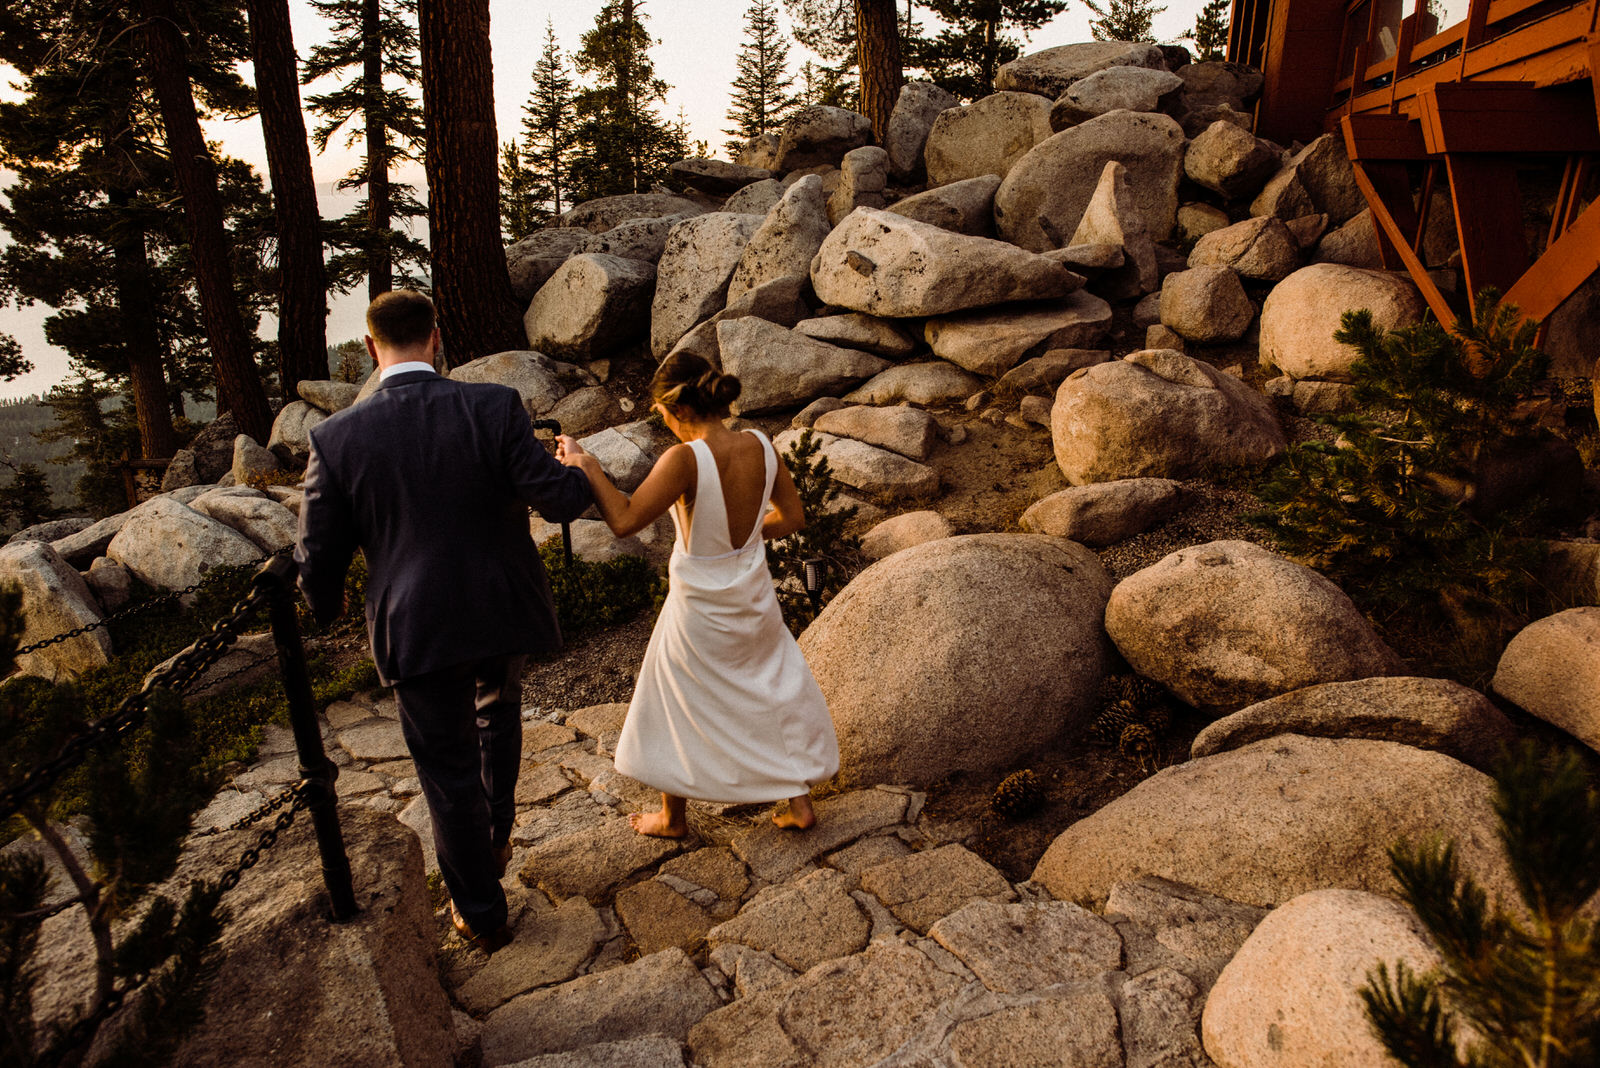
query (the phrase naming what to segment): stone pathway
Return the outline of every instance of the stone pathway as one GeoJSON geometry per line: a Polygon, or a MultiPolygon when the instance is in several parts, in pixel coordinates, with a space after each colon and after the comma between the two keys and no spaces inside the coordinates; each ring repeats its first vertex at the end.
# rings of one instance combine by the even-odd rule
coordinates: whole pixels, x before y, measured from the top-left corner
{"type": "MultiPolygon", "coordinates": [[[[610,757],[626,707],[617,703],[575,710],[527,708],[513,857],[505,881],[517,937],[492,958],[461,942],[440,908],[441,964],[463,1050],[479,1047],[484,1066],[744,1066],[1081,1065],[1140,1068],[1208,1065],[1196,1027],[1206,993],[1265,912],[1154,878],[1116,885],[1101,915],[1006,878],[960,842],[973,828],[940,823],[922,813],[924,794],[896,785],[857,790],[818,801],[819,825],[809,832],[780,831],[769,822],[770,806],[690,805],[691,838],[678,842],[635,835],[625,814],[657,804],[656,793],[615,771],[610,757]]],[[[344,801],[392,813],[421,835],[430,872],[435,869],[426,807],[400,735],[394,702],[379,692],[328,707],[324,735],[344,801]]],[[[289,731],[269,728],[259,759],[200,816],[199,826],[228,823],[295,778],[289,731]]]]}

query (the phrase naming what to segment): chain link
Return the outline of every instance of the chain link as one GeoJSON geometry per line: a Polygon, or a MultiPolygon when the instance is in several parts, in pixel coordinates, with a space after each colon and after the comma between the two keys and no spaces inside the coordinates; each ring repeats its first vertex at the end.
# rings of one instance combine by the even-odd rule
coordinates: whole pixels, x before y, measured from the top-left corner
{"type": "MultiPolygon", "coordinates": [[[[185,588],[170,591],[129,606],[90,624],[75,628],[16,650],[12,657],[20,657],[92,632],[124,619],[130,618],[193,593],[218,580],[225,572],[213,571],[205,577],[185,588]]],[[[294,547],[291,543],[244,566],[255,568],[276,557],[292,551],[294,547]]]]}
{"type": "Polygon", "coordinates": [[[295,786],[294,801],[286,811],[280,812],[273,824],[261,831],[255,845],[244,850],[237,864],[223,874],[219,882],[221,893],[225,894],[237,885],[243,873],[258,863],[262,855],[275,844],[280,833],[291,825],[297,813],[308,806],[309,802],[300,783],[295,786]]]}
{"type": "Polygon", "coordinates": [[[91,725],[86,732],[69,740],[56,757],[33,771],[16,786],[0,794],[0,819],[9,818],[28,800],[44,791],[83,760],[90,750],[108,741],[120,738],[138,727],[144,720],[146,696],[155,688],[163,687],[182,694],[238,639],[240,630],[266,600],[268,595],[264,584],[256,584],[238,603],[230,616],[218,620],[207,634],[178,654],[168,666],[148,677],[140,690],[123,699],[113,713],[91,725]]]}
{"type": "Polygon", "coordinates": [[[197,832],[191,837],[200,838],[209,837],[246,828],[281,808],[286,802],[299,797],[306,784],[307,780],[302,779],[286,788],[279,794],[265,801],[253,811],[226,826],[220,826],[197,832]]]}

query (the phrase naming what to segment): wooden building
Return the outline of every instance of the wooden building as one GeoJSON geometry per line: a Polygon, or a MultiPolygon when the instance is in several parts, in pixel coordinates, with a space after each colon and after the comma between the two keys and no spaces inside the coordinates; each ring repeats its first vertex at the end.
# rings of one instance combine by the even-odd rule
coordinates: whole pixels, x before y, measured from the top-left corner
{"type": "Polygon", "coordinates": [[[1265,77],[1256,117],[1258,135],[1285,144],[1331,132],[1342,133],[1362,193],[1373,210],[1386,267],[1408,270],[1435,313],[1447,325],[1466,310],[1466,295],[1492,284],[1531,317],[1543,319],[1600,268],[1600,123],[1597,119],[1600,57],[1600,0],[1233,0],[1228,59],[1260,67],[1265,77]],[[1453,212],[1463,286],[1454,294],[1441,292],[1420,254],[1431,208],[1441,203],[1453,212]]]}

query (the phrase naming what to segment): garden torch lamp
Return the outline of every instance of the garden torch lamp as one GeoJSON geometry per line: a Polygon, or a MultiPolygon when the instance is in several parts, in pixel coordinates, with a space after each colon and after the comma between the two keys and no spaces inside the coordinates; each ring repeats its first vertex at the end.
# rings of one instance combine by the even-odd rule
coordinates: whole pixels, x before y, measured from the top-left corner
{"type": "Polygon", "coordinates": [[[825,559],[821,557],[811,557],[802,561],[805,590],[812,604],[814,611],[820,611],[820,604],[823,587],[823,574],[826,563],[825,559]]]}

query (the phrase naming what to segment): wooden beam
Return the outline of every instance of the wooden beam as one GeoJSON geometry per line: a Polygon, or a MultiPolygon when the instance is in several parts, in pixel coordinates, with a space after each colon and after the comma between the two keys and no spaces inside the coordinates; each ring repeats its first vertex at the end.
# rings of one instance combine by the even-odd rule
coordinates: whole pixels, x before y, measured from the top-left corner
{"type": "Polygon", "coordinates": [[[1505,300],[1518,306],[1526,317],[1544,320],[1600,267],[1600,200],[1595,200],[1566,232],[1547,248],[1543,256],[1506,291],[1505,300]]]}
{"type": "Polygon", "coordinates": [[[1560,88],[1538,89],[1525,82],[1440,82],[1419,91],[1424,142],[1430,153],[1579,153],[1600,152],[1600,129],[1591,93],[1560,88]]]}
{"type": "Polygon", "coordinates": [[[1484,286],[1493,286],[1503,293],[1509,290],[1528,267],[1526,243],[1522,230],[1520,194],[1513,157],[1450,154],[1445,157],[1461,249],[1467,292],[1474,297],[1484,286]]]}
{"type": "MultiPolygon", "coordinates": [[[[1395,219],[1367,172],[1368,164],[1360,161],[1351,161],[1356,182],[1371,209],[1380,234],[1398,254],[1406,269],[1438,321],[1447,329],[1454,326],[1457,316],[1428,273],[1426,267],[1408,245],[1409,240],[1395,219]]],[[[1404,200],[1409,204],[1409,193],[1404,200]]]]}
{"type": "Polygon", "coordinates": [[[1421,161],[1429,158],[1420,126],[1414,119],[1396,115],[1363,114],[1347,116],[1340,122],[1348,157],[1352,160],[1360,159],[1421,161]]]}

